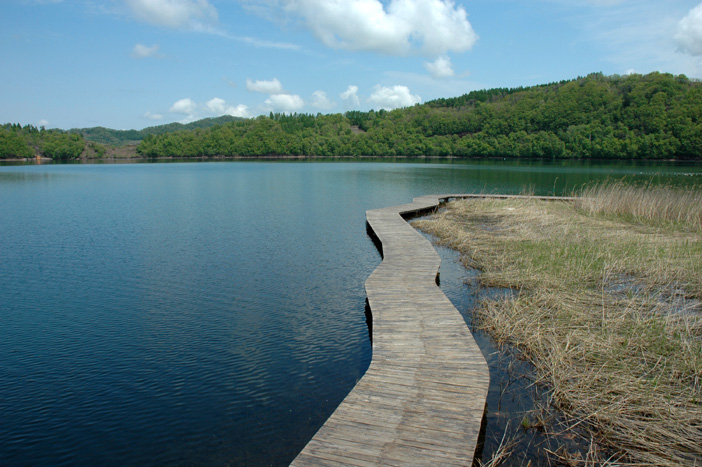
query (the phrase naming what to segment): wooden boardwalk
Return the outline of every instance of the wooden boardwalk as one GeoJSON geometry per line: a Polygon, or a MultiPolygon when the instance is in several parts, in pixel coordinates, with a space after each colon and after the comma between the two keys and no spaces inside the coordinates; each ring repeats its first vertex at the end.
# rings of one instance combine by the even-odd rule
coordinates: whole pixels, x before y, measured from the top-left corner
{"type": "Polygon", "coordinates": [[[334,466],[421,465],[472,466],[484,412],[489,381],[488,366],[462,317],[436,284],[440,258],[430,243],[410,226],[402,216],[434,209],[443,199],[466,197],[471,195],[420,196],[410,204],[367,211],[368,224],[382,245],[383,261],[367,280],[365,285],[372,316],[372,361],[366,373],[291,465],[296,466],[334,466]]]}

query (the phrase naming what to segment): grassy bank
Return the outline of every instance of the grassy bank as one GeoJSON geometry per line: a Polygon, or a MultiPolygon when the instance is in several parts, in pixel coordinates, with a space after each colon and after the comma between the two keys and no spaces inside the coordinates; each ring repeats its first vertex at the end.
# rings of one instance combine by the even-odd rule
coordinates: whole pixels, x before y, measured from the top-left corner
{"type": "Polygon", "coordinates": [[[584,431],[616,454],[618,464],[655,465],[702,465],[702,246],[702,193],[698,190],[628,186],[616,183],[589,187],[581,192],[578,202],[479,199],[453,202],[430,220],[415,221],[415,226],[437,236],[443,243],[461,251],[464,264],[481,269],[481,285],[513,288],[520,292],[512,299],[483,301],[475,313],[476,323],[500,341],[514,345],[535,365],[541,383],[551,390],[553,403],[562,409],[580,434],[584,431]]]}

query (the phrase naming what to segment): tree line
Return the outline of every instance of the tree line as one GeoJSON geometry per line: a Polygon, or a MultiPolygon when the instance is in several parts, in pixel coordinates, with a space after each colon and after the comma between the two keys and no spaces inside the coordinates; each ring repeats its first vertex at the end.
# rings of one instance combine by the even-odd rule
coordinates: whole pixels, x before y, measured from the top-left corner
{"type": "MultiPolygon", "coordinates": [[[[617,159],[702,159],[702,82],[659,72],[645,75],[609,76],[595,73],[584,77],[537,86],[473,91],[458,97],[439,99],[406,108],[389,111],[352,111],[341,114],[285,114],[275,113],[251,119],[238,119],[221,124],[215,119],[184,131],[178,124],[142,130],[137,152],[143,157],[176,157],[355,156],[391,156],[519,157],[617,159]]],[[[0,128],[0,157],[28,157],[39,154],[54,158],[72,158],[88,153],[97,155],[102,147],[81,134],[39,129],[30,126],[6,125],[0,128]]]]}
{"type": "Polygon", "coordinates": [[[31,158],[37,156],[60,160],[76,159],[82,156],[89,157],[102,157],[106,151],[104,146],[94,142],[88,142],[79,134],[74,134],[58,130],[47,130],[43,127],[39,128],[32,125],[7,124],[0,126],[0,159],[31,158]]]}
{"type": "Polygon", "coordinates": [[[162,125],[147,127],[140,130],[116,130],[103,127],[95,127],[69,130],[70,133],[77,133],[83,135],[86,140],[112,146],[122,146],[132,144],[137,144],[148,135],[153,134],[160,134],[178,131],[191,130],[199,128],[206,128],[234,121],[244,120],[243,118],[226,115],[220,117],[210,118],[206,118],[185,124],[177,122],[162,125]]]}
{"type": "Polygon", "coordinates": [[[37,156],[60,160],[66,160],[82,158],[101,158],[106,156],[109,148],[118,148],[127,145],[135,145],[142,141],[147,135],[158,134],[202,128],[207,128],[229,122],[244,120],[238,117],[224,116],[215,118],[208,118],[187,124],[173,123],[145,128],[141,130],[116,130],[100,127],[73,129],[66,131],[55,129],[46,130],[43,126],[38,128],[34,125],[6,124],[0,126],[0,159],[13,159],[32,158],[37,156]]]}
{"type": "Polygon", "coordinates": [[[644,75],[610,76],[596,73],[572,80],[524,88],[473,91],[460,97],[435,100],[408,108],[389,111],[347,112],[342,115],[274,114],[205,129],[147,136],[138,147],[139,153],[146,157],[243,156],[297,155],[303,156],[431,156],[632,159],[685,159],[702,157],[702,83],[684,77],[660,73],[644,75]]]}

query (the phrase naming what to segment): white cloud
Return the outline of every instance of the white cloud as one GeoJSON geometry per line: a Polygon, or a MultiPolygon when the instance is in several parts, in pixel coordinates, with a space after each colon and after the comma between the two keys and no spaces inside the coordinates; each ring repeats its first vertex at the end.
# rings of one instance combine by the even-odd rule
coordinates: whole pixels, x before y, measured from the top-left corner
{"type": "Polygon", "coordinates": [[[231,116],[244,118],[248,118],[250,115],[249,110],[247,106],[243,104],[240,104],[236,106],[227,106],[226,114],[231,116]]]}
{"type": "Polygon", "coordinates": [[[433,62],[428,62],[424,64],[425,69],[435,78],[443,78],[450,77],[454,76],[454,72],[451,60],[448,56],[440,56],[433,62]]]}
{"type": "Polygon", "coordinates": [[[691,10],[678,24],[678,28],[675,37],[681,51],[694,55],[702,55],[702,3],[691,10]]]}
{"type": "Polygon", "coordinates": [[[318,90],[313,92],[313,97],[312,106],[324,110],[328,110],[334,107],[336,103],[330,100],[327,96],[325,92],[320,90],[318,90]]]}
{"type": "MultiPolygon", "coordinates": [[[[251,117],[248,106],[241,104],[235,106],[228,104],[225,100],[218,97],[215,97],[203,103],[198,103],[189,98],[182,99],[176,102],[170,107],[169,111],[173,113],[178,113],[187,116],[180,122],[185,123],[207,117],[227,115],[244,118],[251,117]]],[[[153,119],[160,118],[162,115],[146,113],[145,117],[153,119]]]]}
{"type": "Polygon", "coordinates": [[[149,23],[172,28],[176,28],[187,27],[193,29],[204,29],[206,25],[210,25],[216,23],[218,18],[217,10],[206,0],[124,0],[136,18],[149,23]]]}
{"type": "Polygon", "coordinates": [[[298,111],[304,106],[304,102],[299,95],[283,94],[272,94],[264,103],[274,111],[277,111],[289,113],[298,111]]]}
{"type": "Polygon", "coordinates": [[[132,51],[132,56],[135,58],[147,58],[152,57],[156,55],[159,49],[159,45],[155,44],[151,46],[146,46],[142,44],[136,44],[132,51]]]}
{"type": "Polygon", "coordinates": [[[226,113],[226,101],[220,98],[216,97],[205,103],[208,110],[219,115],[222,115],[226,113]]]}
{"type": "Polygon", "coordinates": [[[263,93],[268,94],[279,94],[283,92],[283,88],[281,83],[277,78],[273,78],[275,79],[269,81],[263,80],[252,81],[249,79],[246,80],[246,88],[250,91],[263,93]]]}
{"type": "Polygon", "coordinates": [[[229,105],[221,98],[216,97],[206,102],[205,107],[209,112],[218,116],[225,115],[229,115],[239,117],[249,117],[248,106],[241,104],[235,107],[229,105]]]}
{"type": "Polygon", "coordinates": [[[346,91],[342,92],[340,96],[344,101],[346,108],[354,108],[360,106],[360,101],[357,93],[359,89],[358,86],[353,85],[349,85],[346,91]]]}
{"type": "Polygon", "coordinates": [[[175,113],[180,113],[190,115],[194,113],[197,107],[196,103],[189,98],[185,98],[179,100],[172,105],[169,111],[175,113]]]}
{"type": "Polygon", "coordinates": [[[429,55],[439,55],[451,51],[461,52],[469,50],[478,38],[467,18],[467,14],[463,6],[456,6],[453,0],[391,0],[385,3],[378,0],[356,0],[340,1],[318,0],[283,0],[287,11],[300,15],[314,34],[327,46],[341,49],[374,51],[392,55],[406,55],[416,50],[429,55]]]}
{"type": "Polygon", "coordinates": [[[44,119],[40,119],[37,123],[39,127],[44,127],[48,126],[50,122],[48,120],[44,119]]]}
{"type": "Polygon", "coordinates": [[[397,85],[390,87],[382,87],[377,85],[369,100],[374,104],[383,109],[389,110],[398,108],[411,106],[420,102],[421,102],[421,97],[417,95],[412,95],[408,87],[407,86],[397,85]]]}
{"type": "Polygon", "coordinates": [[[163,119],[163,115],[161,114],[156,113],[156,114],[150,112],[146,112],[144,116],[146,118],[152,120],[161,120],[163,119]]]}

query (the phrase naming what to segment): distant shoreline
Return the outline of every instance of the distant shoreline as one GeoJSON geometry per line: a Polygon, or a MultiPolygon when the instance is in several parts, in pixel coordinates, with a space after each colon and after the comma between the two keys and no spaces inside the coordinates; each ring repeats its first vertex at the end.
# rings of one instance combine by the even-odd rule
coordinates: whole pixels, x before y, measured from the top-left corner
{"type": "Polygon", "coordinates": [[[482,157],[448,156],[350,156],[346,155],[332,156],[288,155],[244,156],[179,156],[157,157],[144,157],[136,154],[114,157],[85,157],[74,159],[54,159],[46,157],[16,158],[0,159],[0,162],[22,162],[27,163],[39,160],[43,163],[87,163],[106,162],[110,163],[124,162],[173,161],[223,161],[228,160],[232,161],[245,160],[370,160],[381,161],[404,160],[435,160],[480,161],[544,161],[548,160],[573,162],[584,161],[599,163],[633,162],[652,163],[660,162],[669,163],[702,163],[702,158],[670,159],[630,159],[626,158],[618,159],[566,158],[557,159],[532,157],[504,157],[488,156],[482,157]]]}

